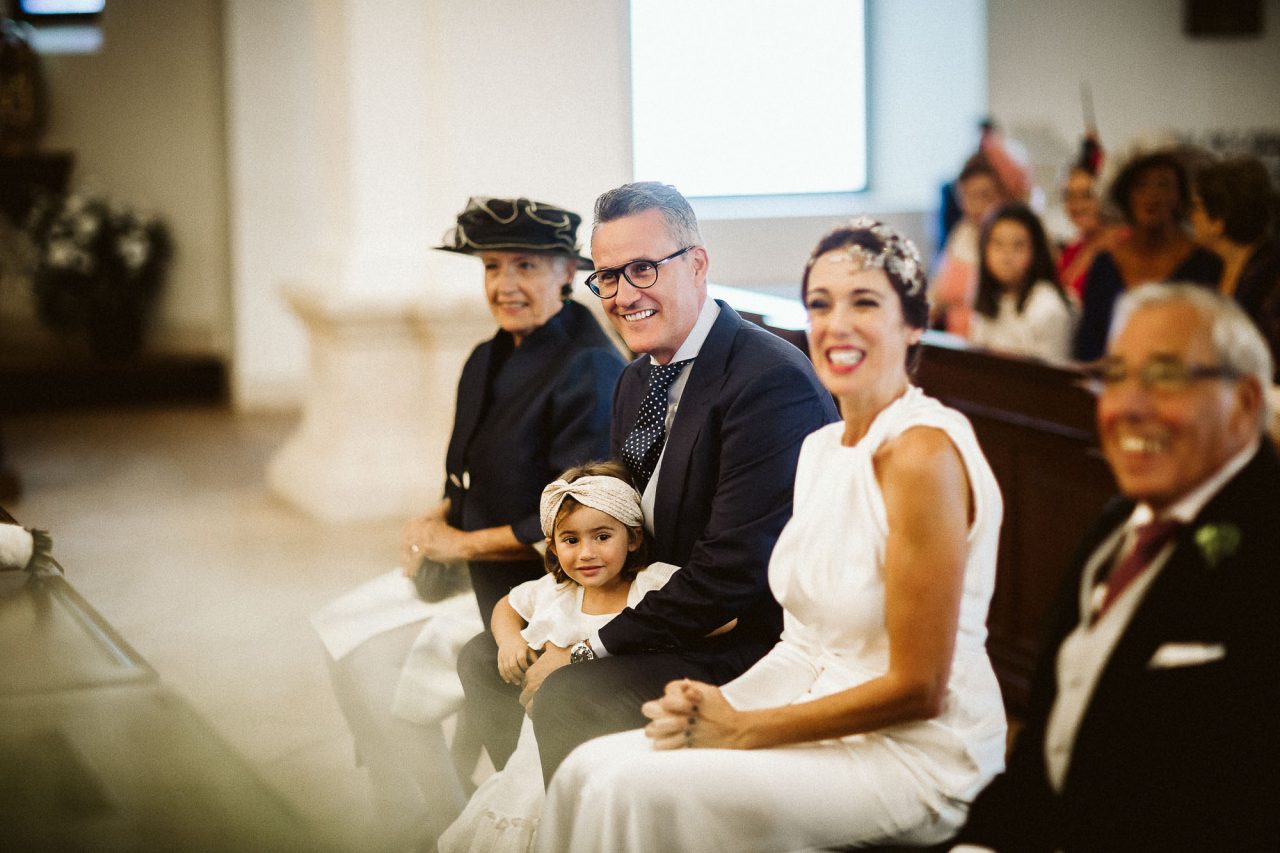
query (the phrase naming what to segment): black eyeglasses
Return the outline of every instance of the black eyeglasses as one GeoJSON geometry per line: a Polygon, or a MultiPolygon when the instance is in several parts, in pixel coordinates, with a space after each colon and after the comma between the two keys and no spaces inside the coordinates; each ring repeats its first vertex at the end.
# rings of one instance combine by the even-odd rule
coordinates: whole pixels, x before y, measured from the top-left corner
{"type": "Polygon", "coordinates": [[[595,295],[601,298],[609,298],[616,295],[619,285],[619,277],[624,277],[634,287],[644,289],[652,286],[658,281],[659,267],[684,254],[696,246],[689,245],[659,260],[637,259],[619,267],[598,270],[587,277],[586,284],[595,295]]]}
{"type": "Polygon", "coordinates": [[[1241,374],[1233,368],[1221,365],[1190,365],[1174,360],[1154,360],[1146,363],[1138,370],[1132,370],[1120,362],[1108,360],[1096,363],[1085,368],[1085,375],[1096,391],[1114,390],[1134,375],[1142,388],[1155,393],[1176,393],[1186,390],[1193,382],[1208,379],[1238,379],[1241,374]]]}

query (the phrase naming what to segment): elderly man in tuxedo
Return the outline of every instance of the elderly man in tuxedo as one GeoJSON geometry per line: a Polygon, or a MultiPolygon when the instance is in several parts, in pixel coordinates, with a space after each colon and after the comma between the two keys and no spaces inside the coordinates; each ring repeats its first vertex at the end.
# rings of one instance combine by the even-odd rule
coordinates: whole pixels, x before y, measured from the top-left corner
{"type": "Polygon", "coordinates": [[[977,797],[960,840],[969,845],[1015,851],[1280,850],[1280,485],[1280,463],[1264,431],[1271,360],[1266,344],[1239,307],[1199,287],[1157,284],[1144,286],[1126,295],[1105,357],[1094,367],[1099,390],[1097,417],[1102,448],[1122,493],[1086,537],[1049,621],[1047,643],[1034,683],[1028,718],[1004,773],[977,797]]]}
{"type": "MultiPolygon", "coordinates": [[[[629,349],[641,355],[621,375],[614,396],[611,433],[612,453],[626,463],[641,494],[652,559],[683,566],[668,584],[570,648],[548,647],[527,672],[520,699],[530,707],[546,780],[575,746],[595,736],[643,726],[642,702],[660,696],[669,680],[688,676],[721,685],[746,670],[778,640],[782,615],[767,586],[767,563],[774,544],[791,511],[795,466],[804,436],[838,417],[832,399],[819,382],[809,360],[794,346],[742,319],[730,306],[707,297],[708,258],[691,205],[674,187],[646,181],[613,189],[597,199],[591,249],[597,271],[586,280],[629,349]]],[[[486,708],[485,732],[519,729],[521,709],[515,691],[499,679],[494,659],[480,659],[469,645],[458,668],[471,706],[486,708]]]]}

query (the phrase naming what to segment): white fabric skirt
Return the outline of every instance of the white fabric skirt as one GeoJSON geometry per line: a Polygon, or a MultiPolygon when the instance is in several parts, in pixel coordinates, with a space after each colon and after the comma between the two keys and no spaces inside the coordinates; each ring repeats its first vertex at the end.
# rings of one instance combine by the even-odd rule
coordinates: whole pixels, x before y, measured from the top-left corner
{"type": "Polygon", "coordinates": [[[636,730],[593,740],[576,749],[557,771],[548,792],[535,848],[543,853],[677,850],[687,853],[722,851],[796,851],[863,843],[890,842],[927,845],[946,840],[964,823],[966,804],[939,797],[929,779],[918,778],[888,740],[877,735],[772,749],[754,750],[703,749],[654,751],[642,731],[636,730]]]}

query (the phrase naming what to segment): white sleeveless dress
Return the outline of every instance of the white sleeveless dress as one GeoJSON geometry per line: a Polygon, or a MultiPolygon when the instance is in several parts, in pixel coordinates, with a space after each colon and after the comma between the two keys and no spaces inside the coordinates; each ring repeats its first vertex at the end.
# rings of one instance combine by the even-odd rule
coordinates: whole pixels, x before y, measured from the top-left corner
{"type": "Polygon", "coordinates": [[[884,674],[888,664],[883,573],[887,525],[885,505],[873,467],[873,454],[883,443],[916,426],[944,430],[962,457],[974,499],[956,648],[943,711],[935,718],[861,735],[772,749],[654,751],[640,730],[602,738],[579,747],[559,769],[547,794],[538,849],[545,851],[700,850],[771,851],[878,842],[930,844],[945,840],[962,824],[969,802],[1003,766],[1006,726],[1000,691],[985,650],[987,611],[993,589],[1002,506],[1000,491],[966,418],[912,387],[877,416],[865,437],[854,448],[840,445],[844,424],[832,424],[807,437],[798,462],[793,517],[780,536],[770,563],[770,587],[784,608],[784,633],[772,652],[722,690],[731,704],[743,710],[801,702],[843,691],[884,674]]]}

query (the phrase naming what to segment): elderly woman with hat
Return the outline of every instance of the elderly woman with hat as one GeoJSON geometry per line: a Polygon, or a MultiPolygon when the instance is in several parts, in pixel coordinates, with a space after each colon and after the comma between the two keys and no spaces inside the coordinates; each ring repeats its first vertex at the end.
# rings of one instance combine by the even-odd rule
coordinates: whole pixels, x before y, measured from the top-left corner
{"type": "Polygon", "coordinates": [[[459,386],[454,428],[447,455],[444,500],[404,529],[401,563],[412,570],[423,556],[439,561],[466,560],[486,631],[493,606],[512,586],[543,574],[541,561],[530,545],[543,542],[537,504],[543,486],[568,467],[608,455],[611,394],[624,362],[588,309],[569,299],[575,269],[592,269],[591,261],[576,252],[577,213],[526,199],[472,199],[439,249],[477,256],[483,262],[485,297],[500,331],[474,350],[464,366],[459,386]]]}
{"type": "Polygon", "coordinates": [[[429,712],[406,701],[406,687],[418,683],[418,695],[441,687],[462,699],[450,655],[483,626],[486,635],[493,607],[513,586],[546,573],[535,545],[544,542],[538,512],[540,491],[563,470],[608,455],[611,395],[624,361],[588,309],[569,298],[575,271],[593,267],[577,250],[578,214],[530,199],[472,198],[438,249],[475,256],[483,262],[485,298],[499,331],[472,351],[461,373],[442,500],[405,526],[400,553],[404,574],[414,575],[424,563],[466,563],[480,620],[467,594],[431,606],[409,601],[406,610],[430,617],[407,622],[389,617],[383,624],[396,626],[368,638],[333,663],[334,688],[355,737],[358,756],[369,771],[381,811],[399,826],[389,832],[394,840],[415,844],[433,838],[458,814],[464,798],[438,724],[439,710],[429,712]]]}

